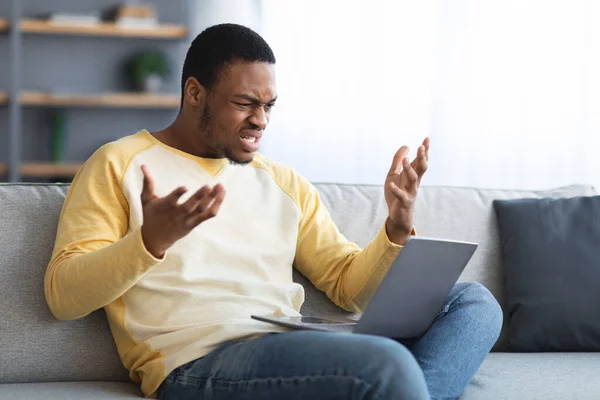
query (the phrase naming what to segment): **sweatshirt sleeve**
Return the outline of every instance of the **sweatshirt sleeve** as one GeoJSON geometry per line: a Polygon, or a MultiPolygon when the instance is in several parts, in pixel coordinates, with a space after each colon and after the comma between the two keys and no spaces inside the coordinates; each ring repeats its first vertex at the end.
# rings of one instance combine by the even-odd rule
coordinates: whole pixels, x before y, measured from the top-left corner
{"type": "Polygon", "coordinates": [[[129,217],[129,207],[121,186],[121,180],[128,162],[107,144],[97,151],[82,167],[70,186],[59,220],[54,250],[45,275],[44,287],[46,299],[50,309],[57,319],[67,320],[80,318],[109,304],[120,297],[138,281],[151,268],[160,262],[145,249],[139,228],[128,233],[129,217]]]}
{"type": "Polygon", "coordinates": [[[299,176],[295,179],[298,202],[302,214],[300,223],[295,261],[295,267],[319,289],[325,292],[331,301],[344,309],[354,312],[362,312],[403,247],[391,242],[386,232],[384,223],[373,240],[363,250],[356,244],[347,240],[339,231],[321,200],[316,188],[305,179],[299,176]]]}

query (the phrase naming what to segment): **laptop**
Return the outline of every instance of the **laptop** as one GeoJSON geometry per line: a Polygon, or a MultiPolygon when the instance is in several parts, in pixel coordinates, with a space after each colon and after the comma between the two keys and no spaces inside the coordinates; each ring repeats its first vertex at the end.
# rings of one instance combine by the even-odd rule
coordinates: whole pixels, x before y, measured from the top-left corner
{"type": "Polygon", "coordinates": [[[419,339],[429,328],[445,303],[453,287],[477,248],[477,243],[414,236],[409,239],[375,292],[359,319],[341,318],[332,318],[315,315],[295,316],[251,315],[253,319],[293,329],[369,334],[383,336],[403,340],[419,339]]]}

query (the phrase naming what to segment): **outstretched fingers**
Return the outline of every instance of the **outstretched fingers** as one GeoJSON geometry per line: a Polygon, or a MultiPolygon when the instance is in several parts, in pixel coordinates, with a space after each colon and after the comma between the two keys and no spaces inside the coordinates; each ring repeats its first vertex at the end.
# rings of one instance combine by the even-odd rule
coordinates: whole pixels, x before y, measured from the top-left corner
{"type": "Polygon", "coordinates": [[[146,165],[142,165],[141,168],[143,175],[143,187],[141,197],[142,205],[152,200],[156,197],[154,193],[154,181],[150,174],[146,165]]]}
{"type": "Polygon", "coordinates": [[[193,229],[194,228],[203,222],[216,216],[223,202],[226,192],[222,185],[218,184],[213,189],[210,194],[205,197],[202,205],[197,208],[195,212],[189,214],[186,220],[186,224],[189,229],[193,229]]]}
{"type": "Polygon", "coordinates": [[[416,194],[418,188],[418,184],[420,177],[416,170],[406,158],[403,163],[403,169],[401,175],[400,181],[403,189],[407,192],[411,194],[416,194]]]}
{"type": "Polygon", "coordinates": [[[198,208],[199,208],[204,201],[206,201],[207,196],[211,193],[212,189],[209,186],[205,185],[198,190],[181,206],[183,210],[186,214],[194,212],[198,208]]]}
{"type": "Polygon", "coordinates": [[[392,163],[391,167],[387,176],[399,174],[401,173],[403,163],[407,155],[408,155],[409,149],[407,146],[402,146],[395,154],[392,163]]]}

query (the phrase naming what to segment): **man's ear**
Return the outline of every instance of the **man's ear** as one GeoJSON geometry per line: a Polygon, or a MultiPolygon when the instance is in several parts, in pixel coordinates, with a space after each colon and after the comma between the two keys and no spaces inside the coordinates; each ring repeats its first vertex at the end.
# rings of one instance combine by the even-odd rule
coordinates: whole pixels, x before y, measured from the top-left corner
{"type": "Polygon", "coordinates": [[[205,88],[201,85],[197,79],[193,77],[189,77],[186,81],[184,88],[184,96],[186,101],[191,105],[195,107],[202,107],[206,101],[207,92],[205,88]]]}

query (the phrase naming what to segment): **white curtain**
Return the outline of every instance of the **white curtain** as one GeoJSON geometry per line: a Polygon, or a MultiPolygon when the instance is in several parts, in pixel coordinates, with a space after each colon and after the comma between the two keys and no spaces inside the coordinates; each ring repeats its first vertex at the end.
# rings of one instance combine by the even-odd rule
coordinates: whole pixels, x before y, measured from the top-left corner
{"type": "Polygon", "coordinates": [[[389,168],[393,154],[403,144],[408,144],[414,149],[431,130],[432,85],[435,39],[435,16],[433,3],[425,1],[387,2],[378,1],[297,1],[265,0],[263,4],[263,34],[274,50],[277,60],[278,91],[280,96],[265,138],[263,151],[268,155],[291,165],[313,181],[382,183],[389,168]]]}
{"type": "Polygon", "coordinates": [[[208,27],[216,24],[225,23],[237,23],[248,27],[256,31],[261,31],[261,19],[262,9],[261,0],[187,0],[187,4],[189,16],[189,25],[190,37],[193,38],[202,31],[208,27]]]}
{"type": "Polygon", "coordinates": [[[600,146],[600,0],[409,0],[405,1],[327,0],[263,0],[260,31],[274,49],[277,59],[277,75],[280,98],[264,141],[263,152],[294,167],[311,180],[356,183],[382,183],[394,153],[403,143],[414,149],[426,135],[432,138],[431,165],[425,184],[506,188],[547,188],[576,183],[590,183],[600,189],[600,157],[595,156],[600,146]]]}

